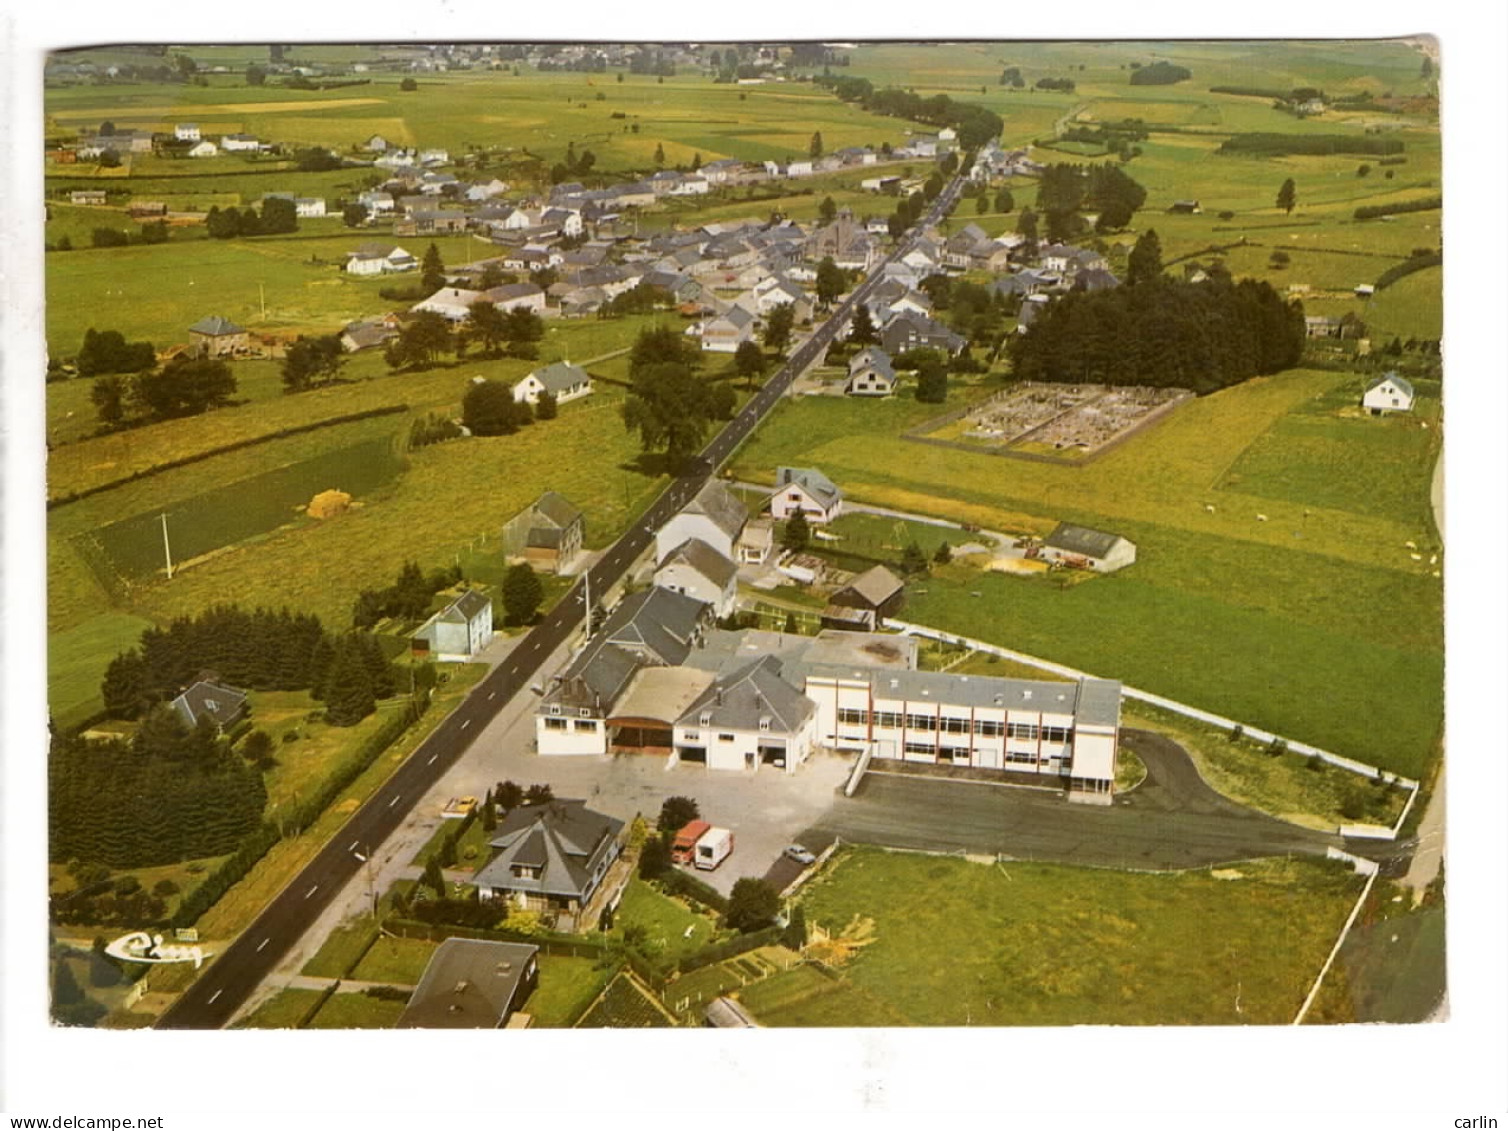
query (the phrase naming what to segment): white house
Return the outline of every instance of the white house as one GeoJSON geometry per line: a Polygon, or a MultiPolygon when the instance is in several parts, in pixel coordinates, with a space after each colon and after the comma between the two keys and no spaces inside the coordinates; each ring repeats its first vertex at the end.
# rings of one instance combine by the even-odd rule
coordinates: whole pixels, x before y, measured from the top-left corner
{"type": "Polygon", "coordinates": [[[220,148],[226,152],[243,151],[257,152],[263,147],[261,143],[255,136],[244,134],[230,134],[221,136],[220,143],[220,148]]]}
{"type": "Polygon", "coordinates": [[[326,215],[326,201],[322,198],[295,198],[294,202],[297,216],[301,218],[318,218],[326,215]]]}
{"type": "Polygon", "coordinates": [[[656,533],[656,562],[661,561],[688,539],[700,539],[726,557],[734,557],[734,546],[748,517],[748,507],[720,480],[709,481],[692,499],[656,533]]]}
{"type": "Polygon", "coordinates": [[[737,566],[734,561],[699,539],[690,539],[671,551],[657,567],[654,576],[655,585],[693,597],[712,606],[718,617],[726,617],[735,610],[737,595],[737,566]]]}
{"type": "Polygon", "coordinates": [[[1390,413],[1411,411],[1414,400],[1414,391],[1410,382],[1393,372],[1389,372],[1369,383],[1362,397],[1362,407],[1375,416],[1390,413]]]}
{"type": "Polygon", "coordinates": [[[546,293],[534,283],[523,282],[512,284],[504,284],[490,289],[484,292],[485,297],[501,311],[510,311],[516,309],[523,309],[542,315],[546,312],[546,293]]]}
{"type": "Polygon", "coordinates": [[[718,677],[678,719],[674,729],[674,762],[704,764],[709,770],[754,771],[769,765],[791,775],[808,758],[816,746],[818,710],[813,702],[783,678],[781,661],[773,656],[765,656],[727,675],[718,677]]]}
{"type": "Polygon", "coordinates": [[[174,140],[197,142],[201,140],[201,129],[196,123],[181,123],[174,126],[174,140]]]}
{"type": "Polygon", "coordinates": [[[525,401],[532,405],[537,404],[542,393],[548,391],[555,396],[557,403],[563,403],[589,395],[592,391],[591,379],[585,370],[566,362],[557,362],[532,372],[513,385],[514,401],[525,401]]]}
{"type": "Polygon", "coordinates": [[[741,343],[753,340],[756,317],[743,307],[734,304],[723,314],[704,323],[701,329],[701,347],[703,351],[734,353],[741,343]]]}
{"type": "Polygon", "coordinates": [[[361,245],[355,250],[347,254],[346,272],[357,276],[366,276],[415,270],[419,267],[419,262],[413,255],[397,245],[379,242],[368,242],[361,245]]]}
{"type": "Polygon", "coordinates": [[[879,397],[891,395],[895,390],[898,379],[892,366],[890,356],[882,349],[871,346],[864,349],[850,359],[844,389],[845,395],[879,397]]]}
{"type": "Polygon", "coordinates": [[[470,306],[477,301],[487,301],[483,292],[456,287],[443,287],[432,295],[410,308],[412,312],[434,312],[451,321],[458,322],[464,321],[469,315],[470,306]]]}
{"type": "Polygon", "coordinates": [[[771,517],[782,522],[798,511],[804,514],[810,523],[827,524],[839,516],[842,510],[842,491],[817,469],[780,467],[776,471],[776,485],[770,500],[771,517]]]}
{"type": "Polygon", "coordinates": [[[1122,536],[1066,523],[1060,523],[1044,541],[1039,554],[1045,560],[1097,572],[1112,572],[1136,561],[1136,545],[1122,536]]]}
{"type": "Polygon", "coordinates": [[[413,634],[412,645],[414,652],[440,661],[463,662],[475,655],[491,642],[493,631],[493,609],[491,600],[477,590],[468,589],[447,607],[434,615],[413,634]]]}
{"type": "Polygon", "coordinates": [[[203,158],[216,156],[220,151],[215,143],[206,139],[200,141],[188,150],[188,156],[192,158],[203,158]]]}
{"type": "Polygon", "coordinates": [[[774,528],[773,519],[766,517],[749,519],[735,544],[736,560],[742,565],[762,565],[768,560],[774,547],[774,528]]]}

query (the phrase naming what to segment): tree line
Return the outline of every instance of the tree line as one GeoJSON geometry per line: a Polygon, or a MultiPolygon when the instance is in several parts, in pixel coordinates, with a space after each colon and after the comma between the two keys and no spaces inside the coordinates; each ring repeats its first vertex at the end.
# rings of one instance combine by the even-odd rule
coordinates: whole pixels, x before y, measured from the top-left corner
{"type": "Polygon", "coordinates": [[[96,741],[54,731],[48,763],[49,860],[82,859],[116,867],[144,867],[230,853],[259,823],[267,799],[261,772],[234,753],[207,721],[191,729],[168,707],[160,706],[147,714],[133,738],[96,741]]]}
{"type": "Polygon", "coordinates": [[[205,219],[208,236],[213,239],[230,239],[240,237],[293,233],[298,230],[296,206],[293,200],[277,197],[270,197],[262,201],[260,213],[249,207],[244,209],[211,207],[205,219]]]}
{"type": "Polygon", "coordinates": [[[1389,155],[1404,151],[1404,143],[1396,138],[1369,137],[1346,134],[1295,134],[1257,132],[1231,135],[1215,152],[1264,156],[1358,154],[1363,155],[1389,155]]]}
{"type": "Polygon", "coordinates": [[[876,89],[871,81],[862,77],[823,75],[814,77],[814,82],[830,89],[844,102],[857,102],[867,111],[888,116],[905,118],[937,127],[952,127],[957,131],[959,147],[966,150],[974,149],[1000,135],[1004,124],[999,115],[983,106],[954,100],[942,94],[924,98],[914,92],[892,87],[876,89]]]}
{"type": "Polygon", "coordinates": [[[215,605],[192,618],[179,618],[166,627],[144,629],[137,647],[121,653],[108,665],[100,690],[107,711],[113,718],[138,719],[175,696],[206,668],[238,688],[291,691],[306,689],[326,704],[326,721],[339,726],[353,725],[375,710],[375,700],[395,694],[395,675],[375,636],[365,632],[330,635],[316,616],[261,608],[248,612],[234,605],[215,605]]]}
{"type": "Polygon", "coordinates": [[[1226,275],[1195,283],[1171,280],[1157,273],[1130,285],[1098,292],[1073,292],[1047,306],[1025,334],[1014,336],[1008,348],[1016,378],[1057,384],[1083,382],[1189,388],[1202,395],[1261,374],[1274,373],[1299,363],[1305,340],[1303,308],[1298,301],[1287,302],[1267,282],[1246,279],[1232,283],[1226,275]]]}
{"type": "Polygon", "coordinates": [[[228,365],[221,360],[178,355],[158,368],[136,373],[110,373],[97,377],[91,390],[91,400],[102,424],[111,429],[134,421],[140,423],[199,414],[229,403],[239,387],[228,365]]]}
{"type": "Polygon", "coordinates": [[[702,446],[713,420],[731,420],[737,396],[729,383],[710,380],[697,374],[702,352],[672,325],[659,325],[641,330],[630,352],[630,391],[621,412],[628,431],[638,431],[644,453],[661,453],[672,471],[679,469],[702,446]]]}

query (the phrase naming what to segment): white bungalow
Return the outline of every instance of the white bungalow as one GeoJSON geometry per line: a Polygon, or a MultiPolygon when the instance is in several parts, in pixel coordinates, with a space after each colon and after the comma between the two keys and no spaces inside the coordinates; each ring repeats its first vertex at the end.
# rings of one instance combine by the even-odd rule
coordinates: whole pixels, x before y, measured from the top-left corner
{"type": "Polygon", "coordinates": [[[1411,412],[1414,400],[1414,391],[1410,382],[1391,371],[1370,382],[1362,396],[1362,407],[1374,416],[1398,412],[1411,412]]]}

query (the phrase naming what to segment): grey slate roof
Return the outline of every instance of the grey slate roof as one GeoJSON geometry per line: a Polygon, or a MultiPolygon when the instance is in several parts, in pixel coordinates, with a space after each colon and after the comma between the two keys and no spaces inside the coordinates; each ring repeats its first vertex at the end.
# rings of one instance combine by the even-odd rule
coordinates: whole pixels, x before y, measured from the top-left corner
{"type": "Polygon", "coordinates": [[[1390,371],[1368,383],[1365,392],[1370,392],[1385,383],[1390,382],[1407,396],[1413,398],[1415,394],[1412,384],[1406,379],[1398,376],[1395,372],[1390,371]]]}
{"type": "Polygon", "coordinates": [[[778,467],[776,474],[776,490],[789,484],[797,484],[820,503],[825,509],[829,509],[842,498],[841,490],[818,469],[778,467]]]}
{"type": "Polygon", "coordinates": [[[557,362],[532,372],[532,375],[550,392],[557,395],[576,385],[590,381],[589,375],[582,368],[563,362],[557,362]]]}
{"type": "Polygon", "coordinates": [[[782,678],[782,663],[774,656],[765,656],[726,676],[718,678],[684,713],[677,723],[684,726],[706,726],[735,730],[757,730],[762,720],[768,720],[771,733],[790,733],[798,730],[817,709],[813,701],[782,678]],[[703,723],[703,716],[711,716],[703,723]]]}
{"type": "Polygon", "coordinates": [[[584,801],[577,799],[558,799],[539,805],[524,805],[513,810],[498,827],[490,845],[500,853],[476,872],[472,881],[480,887],[521,891],[581,899],[590,886],[595,866],[610,849],[623,825],[621,820],[587,809],[584,801]],[[542,869],[536,878],[513,876],[511,869],[514,862],[542,869]]]}
{"type": "Polygon", "coordinates": [[[710,581],[719,589],[723,589],[737,574],[737,565],[713,547],[700,539],[692,538],[682,543],[668,554],[660,565],[661,569],[673,563],[682,562],[710,581]]]}
{"type": "Polygon", "coordinates": [[[395,1027],[400,1028],[495,1028],[502,1024],[513,1007],[521,980],[538,951],[535,945],[453,937],[442,942],[430,959],[419,982],[395,1027]]]}
{"type": "Polygon", "coordinates": [[[904,588],[904,582],[883,565],[877,565],[855,577],[843,588],[860,596],[872,606],[877,608],[904,588]]]}
{"type": "Polygon", "coordinates": [[[1080,682],[1076,714],[1078,722],[1091,725],[1115,726],[1119,724],[1120,714],[1121,686],[1118,682],[1100,679],[1085,679],[1080,682]]]}
{"type": "Polygon", "coordinates": [[[683,513],[704,515],[711,519],[715,525],[730,537],[735,537],[748,519],[748,507],[735,496],[721,480],[714,479],[709,481],[683,509],[683,513]]]}
{"type": "Polygon", "coordinates": [[[171,706],[189,726],[196,726],[200,717],[206,717],[219,728],[236,721],[245,710],[246,695],[237,689],[207,680],[198,680],[172,701],[171,706]]]}
{"type": "Polygon", "coordinates": [[[198,333],[213,336],[223,336],[244,333],[245,330],[221,316],[216,315],[206,317],[197,322],[189,328],[189,333],[198,333]]]}
{"type": "Polygon", "coordinates": [[[649,654],[662,664],[679,666],[691,651],[695,637],[709,606],[694,598],[656,586],[624,598],[609,616],[601,633],[609,643],[649,654]]]}
{"type": "Polygon", "coordinates": [[[1119,535],[1061,522],[1044,541],[1044,546],[1091,558],[1102,558],[1109,554],[1116,544],[1122,540],[1119,535]]]}
{"type": "Polygon", "coordinates": [[[562,495],[554,491],[546,491],[536,502],[533,507],[534,513],[555,527],[565,529],[583,518],[583,512],[562,495]]]}
{"type": "Polygon", "coordinates": [[[434,618],[449,623],[469,623],[491,605],[491,600],[478,590],[468,589],[434,618]]]}

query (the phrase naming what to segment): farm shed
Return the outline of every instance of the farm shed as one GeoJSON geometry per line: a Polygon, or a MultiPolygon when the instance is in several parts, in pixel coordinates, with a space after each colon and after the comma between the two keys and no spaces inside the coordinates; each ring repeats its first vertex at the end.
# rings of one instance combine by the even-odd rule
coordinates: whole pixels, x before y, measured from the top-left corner
{"type": "Polygon", "coordinates": [[[1040,556],[1044,559],[1077,568],[1089,569],[1098,572],[1111,572],[1133,563],[1136,557],[1136,545],[1119,535],[1061,522],[1041,545],[1040,556]]]}

